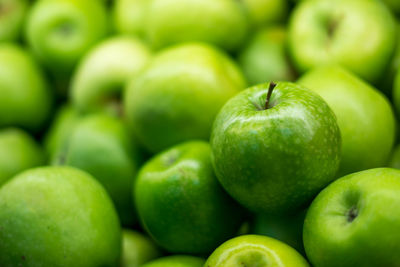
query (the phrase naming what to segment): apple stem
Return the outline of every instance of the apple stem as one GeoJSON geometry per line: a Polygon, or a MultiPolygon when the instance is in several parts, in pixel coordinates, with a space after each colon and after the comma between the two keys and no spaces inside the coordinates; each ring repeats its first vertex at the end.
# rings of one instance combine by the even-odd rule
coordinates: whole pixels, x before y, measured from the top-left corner
{"type": "Polygon", "coordinates": [[[269,108],[270,100],[272,93],[277,84],[273,82],[270,82],[268,91],[266,100],[265,105],[265,109],[268,109],[269,108]]]}

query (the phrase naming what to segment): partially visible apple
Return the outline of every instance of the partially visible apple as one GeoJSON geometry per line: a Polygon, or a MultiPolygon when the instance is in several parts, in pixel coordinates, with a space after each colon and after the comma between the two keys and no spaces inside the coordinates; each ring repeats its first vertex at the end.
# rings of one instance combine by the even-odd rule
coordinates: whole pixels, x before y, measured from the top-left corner
{"type": "Polygon", "coordinates": [[[248,29],[248,23],[245,10],[241,1],[233,0],[151,0],[146,14],[146,35],[153,48],[158,49],[179,43],[190,42],[206,42],[220,47],[226,50],[233,51],[239,48],[244,41],[246,37],[248,29]]]}
{"type": "Polygon", "coordinates": [[[150,51],[141,41],[134,37],[122,36],[116,36],[100,43],[87,54],[79,64],[73,76],[70,94],[73,105],[82,113],[87,113],[105,110],[113,114],[120,115],[124,114],[121,102],[121,95],[127,81],[135,77],[148,61],[150,57],[150,51]]]}
{"type": "Polygon", "coordinates": [[[305,259],[294,249],[282,242],[266,236],[252,235],[243,235],[227,241],[217,248],[210,256],[207,260],[204,266],[211,267],[231,267],[254,266],[262,266],[297,267],[309,267],[309,265],[305,259]]]}
{"type": "Polygon", "coordinates": [[[0,0],[0,42],[9,41],[14,41],[18,40],[21,34],[24,21],[29,5],[29,0],[0,0]]]}
{"type": "Polygon", "coordinates": [[[251,224],[250,231],[251,234],[262,235],[268,236],[274,238],[283,242],[289,245],[294,248],[299,252],[305,255],[302,236],[304,218],[306,213],[305,210],[301,210],[294,213],[282,216],[271,216],[263,214],[256,214],[251,224]]]}
{"type": "Polygon", "coordinates": [[[285,28],[281,26],[264,27],[254,35],[247,44],[244,49],[240,51],[238,60],[243,71],[250,85],[254,85],[267,82],[276,81],[289,81],[294,80],[295,76],[294,70],[288,57],[286,49],[287,34],[285,28]]]}
{"type": "Polygon", "coordinates": [[[121,231],[117,215],[110,199],[106,192],[102,187],[93,177],[86,173],[69,167],[45,167],[28,170],[13,178],[0,188],[0,266],[8,267],[15,266],[36,267],[41,266],[74,267],[102,266],[118,267],[120,254],[121,240],[121,231]]]}
{"type": "Polygon", "coordinates": [[[341,141],[340,134],[335,115],[324,100],[314,92],[302,86],[287,82],[262,84],[243,91],[228,101],[220,111],[214,123],[211,138],[211,145],[213,153],[213,162],[217,177],[227,192],[241,204],[255,213],[278,214],[287,214],[299,208],[313,198],[317,193],[334,179],[339,166],[341,141]]]}
{"type": "Polygon", "coordinates": [[[288,10],[289,8],[288,4],[288,0],[242,0],[243,4],[248,11],[250,16],[250,20],[252,24],[255,28],[273,24],[282,23],[284,22],[288,14],[288,10]]]}
{"type": "Polygon", "coordinates": [[[326,66],[312,70],[299,79],[298,83],[305,86],[319,94],[329,105],[335,113],[342,136],[342,146],[341,165],[337,177],[354,172],[377,167],[383,167],[387,162],[395,141],[395,118],[390,103],[383,94],[356,76],[341,67],[333,66],[326,66]]]}
{"type": "Polygon", "coordinates": [[[381,168],[363,171],[346,176],[334,182],[322,191],[312,203],[307,213],[304,225],[304,244],[307,255],[313,266],[335,267],[339,266],[344,267],[364,266],[373,267],[398,267],[400,262],[400,234],[399,230],[400,226],[400,170],[381,168]]]}
{"type": "Polygon", "coordinates": [[[147,7],[151,1],[147,0],[114,0],[112,15],[113,15],[113,21],[114,27],[117,32],[121,34],[132,35],[137,36],[141,38],[145,38],[146,34],[146,29],[147,7]]]}
{"type": "Polygon", "coordinates": [[[121,263],[121,267],[140,267],[145,263],[158,257],[161,256],[161,252],[151,239],[144,235],[138,232],[126,229],[123,229],[123,237],[121,263]]]}
{"type": "Polygon", "coordinates": [[[17,128],[4,128],[0,130],[0,186],[14,176],[22,171],[45,164],[46,160],[45,154],[43,150],[35,140],[27,133],[17,128]]]}
{"type": "Polygon", "coordinates": [[[140,157],[138,150],[135,144],[129,136],[122,122],[115,118],[106,115],[96,114],[84,118],[75,124],[75,126],[66,139],[59,146],[52,161],[52,164],[73,166],[89,173],[95,177],[104,187],[112,199],[118,212],[122,225],[127,226],[133,225],[136,221],[136,215],[132,201],[132,187],[139,167],[140,157]]]}
{"type": "Polygon", "coordinates": [[[201,258],[192,256],[182,255],[172,255],[174,256],[170,256],[157,259],[150,262],[141,266],[142,267],[203,267],[205,260],[201,258]]]}
{"type": "Polygon", "coordinates": [[[0,45],[0,127],[11,126],[17,126],[35,132],[39,132],[50,115],[50,111],[52,104],[52,94],[49,90],[48,86],[42,71],[30,55],[20,47],[14,44],[4,43],[0,45]]]}
{"type": "Polygon", "coordinates": [[[388,163],[388,167],[399,169],[400,169],[400,145],[397,145],[392,152],[392,154],[388,163]]]}
{"type": "Polygon", "coordinates": [[[124,96],[124,110],[127,123],[130,129],[141,144],[150,152],[155,153],[184,141],[195,139],[209,140],[212,124],[217,113],[228,99],[246,87],[246,83],[240,70],[231,58],[223,52],[209,45],[200,43],[189,43],[172,47],[159,53],[141,73],[130,82],[124,96]]]}
{"type": "Polygon", "coordinates": [[[243,221],[243,210],[223,190],[214,174],[211,162],[211,149],[208,143],[201,141],[192,141],[175,146],[157,155],[147,162],[141,169],[135,182],[134,193],[137,211],[142,224],[146,230],[155,241],[169,252],[201,255],[209,253],[215,249],[218,245],[236,234],[243,221]]]}
{"type": "Polygon", "coordinates": [[[298,4],[291,16],[289,30],[289,48],[293,60],[299,72],[304,72],[317,66],[334,63],[339,64],[370,82],[376,82],[381,79],[394,51],[397,38],[396,24],[392,14],[384,4],[379,1],[351,0],[307,0],[298,4]]]}
{"type": "Polygon", "coordinates": [[[60,107],[55,116],[48,130],[45,135],[43,143],[47,153],[50,158],[54,158],[57,151],[62,145],[66,143],[72,132],[77,123],[81,120],[82,115],[77,112],[73,107],[69,105],[64,106],[60,107]]]}
{"type": "Polygon", "coordinates": [[[108,19],[105,7],[103,3],[97,0],[38,0],[33,5],[28,17],[26,25],[26,34],[27,40],[34,53],[53,73],[62,74],[69,73],[80,59],[91,47],[105,36],[109,30],[108,19]]]}

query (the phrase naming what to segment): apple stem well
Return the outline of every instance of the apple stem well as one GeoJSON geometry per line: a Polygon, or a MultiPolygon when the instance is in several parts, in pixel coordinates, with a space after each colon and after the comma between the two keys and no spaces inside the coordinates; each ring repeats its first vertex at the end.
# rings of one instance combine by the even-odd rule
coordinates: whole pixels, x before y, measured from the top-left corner
{"type": "Polygon", "coordinates": [[[269,108],[270,100],[272,93],[277,84],[273,82],[272,81],[269,85],[269,87],[266,100],[265,105],[265,109],[268,109],[269,108]]]}

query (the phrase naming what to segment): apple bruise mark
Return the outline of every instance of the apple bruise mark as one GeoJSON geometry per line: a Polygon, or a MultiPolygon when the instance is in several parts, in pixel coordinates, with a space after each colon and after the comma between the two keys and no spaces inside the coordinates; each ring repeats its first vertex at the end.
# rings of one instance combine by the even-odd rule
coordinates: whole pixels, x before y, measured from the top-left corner
{"type": "Polygon", "coordinates": [[[347,221],[350,223],[354,221],[358,215],[358,211],[356,207],[354,206],[352,206],[348,212],[347,215],[347,221]]]}
{"type": "Polygon", "coordinates": [[[269,87],[266,99],[265,106],[265,110],[269,109],[270,99],[273,91],[277,84],[273,82],[272,81],[269,85],[269,87]]]}

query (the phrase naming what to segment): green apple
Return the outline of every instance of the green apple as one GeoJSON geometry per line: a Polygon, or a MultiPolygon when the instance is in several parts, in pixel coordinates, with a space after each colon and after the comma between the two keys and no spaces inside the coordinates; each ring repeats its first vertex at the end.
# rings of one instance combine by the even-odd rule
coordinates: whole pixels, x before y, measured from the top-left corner
{"type": "Polygon", "coordinates": [[[283,216],[272,216],[263,214],[259,214],[255,215],[250,228],[250,234],[263,235],[271,237],[281,241],[289,245],[294,248],[299,252],[305,255],[303,244],[302,234],[304,218],[306,213],[304,209],[300,211],[296,211],[295,213],[283,216]]]}
{"type": "Polygon", "coordinates": [[[13,41],[18,40],[21,34],[22,28],[24,22],[25,16],[28,10],[29,4],[29,0],[0,0],[0,42],[9,41],[13,41]]]}
{"type": "Polygon", "coordinates": [[[140,267],[145,263],[158,257],[162,255],[160,251],[150,238],[138,232],[125,229],[122,233],[123,233],[123,239],[121,263],[121,267],[140,267]]]}
{"type": "Polygon", "coordinates": [[[320,193],[312,203],[307,214],[304,225],[304,243],[307,255],[313,266],[335,267],[360,266],[376,267],[380,266],[391,267],[399,266],[400,260],[400,234],[398,230],[400,226],[400,170],[386,168],[372,169],[352,174],[339,179],[330,185],[320,193]]]}
{"type": "Polygon", "coordinates": [[[65,167],[44,167],[26,171],[18,175],[0,188],[0,266],[5,267],[14,267],[18,266],[31,267],[47,266],[68,267],[74,266],[79,267],[100,266],[117,267],[120,255],[121,237],[120,228],[117,215],[111,201],[103,188],[89,175],[76,169],[65,167]]]}
{"type": "Polygon", "coordinates": [[[354,172],[372,168],[385,166],[392,150],[395,139],[395,118],[390,103],[383,94],[341,67],[333,66],[326,66],[314,69],[307,73],[299,79],[298,83],[303,85],[319,94],[325,100],[335,113],[342,136],[342,151],[340,168],[337,177],[354,172]]]}
{"type": "Polygon", "coordinates": [[[18,173],[25,170],[45,164],[46,160],[45,154],[43,150],[29,134],[17,128],[6,128],[0,130],[0,186],[18,173]]]}
{"type": "Polygon", "coordinates": [[[217,177],[226,191],[241,204],[255,213],[278,214],[285,214],[298,208],[312,199],[317,193],[334,179],[339,166],[341,141],[340,133],[335,116],[332,111],[323,99],[315,93],[302,86],[288,82],[279,82],[259,85],[246,90],[234,97],[226,103],[217,116],[213,128],[211,138],[211,144],[213,155],[213,163],[217,177]]]}
{"type": "Polygon", "coordinates": [[[115,0],[113,6],[112,14],[114,27],[117,32],[121,34],[133,35],[141,38],[145,38],[146,30],[147,7],[151,1],[147,0],[115,0]]]}
{"type": "Polygon", "coordinates": [[[41,130],[49,115],[52,103],[52,97],[43,74],[39,67],[29,54],[17,45],[4,43],[0,45],[0,127],[11,126],[16,126],[36,132],[41,130]]]}
{"type": "Polygon", "coordinates": [[[253,26],[258,27],[262,27],[262,26],[284,22],[288,13],[288,9],[289,9],[287,0],[242,0],[245,6],[249,13],[250,19],[253,26]]]}
{"type": "Polygon", "coordinates": [[[109,39],[99,44],[88,53],[79,64],[72,80],[71,97],[73,105],[82,113],[95,112],[101,110],[106,110],[109,112],[117,114],[123,112],[120,104],[121,92],[128,80],[137,75],[150,58],[150,51],[141,41],[134,37],[122,36],[117,36],[109,39]]]}
{"type": "Polygon", "coordinates": [[[248,25],[247,16],[243,5],[240,1],[232,0],[152,0],[147,8],[146,27],[146,35],[153,48],[157,49],[179,43],[196,41],[209,43],[230,51],[234,51],[241,46],[247,35],[248,25]]]}
{"type": "Polygon", "coordinates": [[[204,266],[211,267],[231,267],[254,266],[258,266],[262,267],[267,266],[292,267],[310,267],[307,262],[296,250],[284,243],[275,239],[266,236],[252,235],[243,235],[245,236],[240,236],[227,241],[216,249],[207,260],[204,266]]]}
{"type": "Polygon", "coordinates": [[[73,166],[89,173],[95,177],[105,188],[114,202],[122,224],[127,226],[135,223],[136,217],[132,201],[132,186],[138,169],[139,153],[137,148],[130,138],[122,122],[115,118],[106,115],[96,114],[84,118],[78,122],[65,141],[60,146],[57,151],[53,160],[53,164],[73,166]]]}
{"type": "Polygon", "coordinates": [[[104,4],[96,0],[38,0],[33,5],[27,20],[26,31],[26,36],[28,43],[37,57],[53,72],[59,74],[69,73],[84,54],[96,43],[105,36],[108,31],[108,18],[104,4]]]}
{"type": "Polygon", "coordinates": [[[376,82],[382,77],[394,51],[397,37],[395,20],[385,5],[379,1],[351,0],[310,0],[301,2],[292,13],[289,29],[289,51],[298,70],[304,72],[314,67],[333,63],[341,65],[369,82],[376,82]]]}
{"type": "Polygon", "coordinates": [[[163,51],[155,57],[142,73],[130,82],[124,96],[124,108],[127,123],[131,131],[145,148],[154,153],[158,152],[171,146],[187,140],[198,139],[208,140],[214,119],[218,111],[228,99],[247,86],[241,72],[234,62],[223,52],[209,45],[197,43],[191,43],[175,46],[163,51]]]}
{"type": "Polygon", "coordinates": [[[243,213],[240,208],[223,190],[215,176],[211,163],[211,149],[208,143],[201,141],[191,141],[176,146],[156,156],[146,163],[140,171],[136,180],[134,192],[138,214],[143,226],[156,242],[167,250],[174,253],[203,254],[209,253],[222,242],[236,234],[242,222],[243,213]]]}
{"type": "Polygon", "coordinates": [[[399,169],[400,169],[400,145],[397,145],[393,151],[388,164],[388,167],[399,169]]]}
{"type": "Polygon", "coordinates": [[[73,107],[69,105],[64,106],[60,107],[51,125],[44,138],[44,145],[45,149],[50,158],[54,158],[57,151],[59,147],[66,143],[72,131],[77,124],[81,119],[82,115],[77,112],[73,107]]]}
{"type": "Polygon", "coordinates": [[[150,262],[141,266],[142,267],[203,267],[205,261],[204,259],[192,256],[178,255],[173,255],[175,256],[162,257],[164,258],[157,259],[150,262]]]}
{"type": "Polygon", "coordinates": [[[248,43],[243,50],[240,51],[238,60],[243,71],[248,81],[252,85],[274,81],[289,81],[294,80],[295,74],[287,55],[286,50],[286,46],[287,36],[285,28],[281,26],[265,27],[257,32],[248,43]]]}

